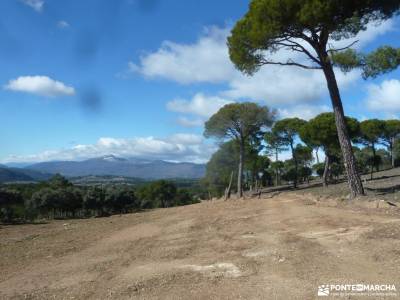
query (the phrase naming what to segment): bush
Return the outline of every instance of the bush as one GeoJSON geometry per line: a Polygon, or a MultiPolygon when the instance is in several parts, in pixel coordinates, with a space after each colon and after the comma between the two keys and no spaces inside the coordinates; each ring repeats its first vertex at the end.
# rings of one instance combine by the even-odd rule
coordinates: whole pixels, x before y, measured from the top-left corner
{"type": "Polygon", "coordinates": [[[313,168],[313,169],[320,178],[322,178],[325,168],[325,163],[316,163],[318,164],[314,164],[312,168],[313,168]]]}
{"type": "Polygon", "coordinates": [[[194,189],[178,189],[176,185],[172,182],[161,180],[149,183],[137,188],[125,185],[110,185],[106,187],[101,186],[87,187],[79,187],[73,185],[61,175],[57,175],[49,181],[38,184],[18,185],[12,185],[13,189],[0,189],[0,220],[4,222],[10,222],[16,219],[27,220],[33,220],[39,217],[52,218],[61,218],[99,216],[108,216],[115,213],[126,213],[143,209],[174,206],[191,204],[197,202],[193,195],[197,195],[202,191],[199,185],[194,189]]]}
{"type": "Polygon", "coordinates": [[[12,190],[0,190],[0,219],[2,222],[9,223],[14,221],[14,219],[22,217],[21,208],[23,205],[23,199],[21,195],[18,191],[12,190]]]}

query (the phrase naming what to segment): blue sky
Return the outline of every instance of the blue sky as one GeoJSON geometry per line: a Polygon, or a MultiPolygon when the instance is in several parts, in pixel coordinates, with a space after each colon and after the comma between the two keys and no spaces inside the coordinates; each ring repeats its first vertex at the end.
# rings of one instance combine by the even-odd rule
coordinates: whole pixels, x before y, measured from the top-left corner
{"type": "MultiPolygon", "coordinates": [[[[231,27],[247,10],[248,1],[146,0],[2,0],[0,4],[0,65],[0,118],[3,124],[0,128],[0,162],[30,162],[65,159],[79,159],[108,154],[184,161],[205,162],[216,148],[210,141],[205,141],[202,135],[204,121],[224,104],[236,101],[251,100],[277,109],[281,117],[296,116],[307,118],[331,108],[322,74],[290,68],[263,68],[254,78],[246,78],[234,69],[228,58],[225,41],[231,27]]],[[[341,89],[346,113],[361,119],[372,117],[389,118],[397,117],[400,107],[397,97],[400,93],[399,70],[365,83],[357,70],[345,76],[339,72],[338,79],[341,89]]],[[[370,28],[359,36],[358,48],[367,52],[382,44],[400,46],[399,20],[395,19],[370,28]]],[[[278,57],[286,57],[287,53],[278,53],[278,57]]]]}

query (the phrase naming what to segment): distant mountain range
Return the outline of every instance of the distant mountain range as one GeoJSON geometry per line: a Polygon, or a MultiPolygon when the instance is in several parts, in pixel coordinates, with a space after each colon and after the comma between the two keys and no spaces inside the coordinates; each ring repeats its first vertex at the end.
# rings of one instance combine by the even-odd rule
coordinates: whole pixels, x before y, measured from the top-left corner
{"type": "Polygon", "coordinates": [[[46,180],[50,178],[51,178],[52,174],[45,173],[33,170],[27,169],[9,167],[2,165],[0,167],[0,183],[3,182],[16,182],[23,181],[21,182],[39,181],[46,180]]]}
{"type": "MultiPolygon", "coordinates": [[[[50,174],[54,174],[58,173],[68,177],[87,176],[93,175],[98,176],[110,175],[115,176],[133,177],[145,179],[200,178],[204,176],[205,172],[205,164],[184,163],[186,162],[176,163],[159,160],[150,160],[133,158],[129,159],[117,157],[113,155],[107,155],[101,157],[80,161],[55,161],[38,163],[21,168],[0,168],[6,175],[8,171],[8,177],[13,177],[9,171],[16,172],[14,176],[18,180],[23,180],[23,175],[27,176],[25,181],[30,180],[27,178],[36,178],[50,174]]],[[[0,176],[0,182],[4,181],[0,176]]]]}

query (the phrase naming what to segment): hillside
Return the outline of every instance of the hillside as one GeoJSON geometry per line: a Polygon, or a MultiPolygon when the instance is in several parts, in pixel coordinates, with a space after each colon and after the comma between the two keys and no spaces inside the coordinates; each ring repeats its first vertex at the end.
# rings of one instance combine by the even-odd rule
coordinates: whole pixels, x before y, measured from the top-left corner
{"type": "Polygon", "coordinates": [[[38,181],[45,180],[49,179],[52,175],[47,173],[45,173],[38,171],[26,169],[14,168],[10,168],[3,166],[2,168],[0,165],[0,183],[17,182],[38,181]]]}
{"type": "Polygon", "coordinates": [[[128,159],[116,157],[111,155],[80,161],[64,161],[44,162],[31,165],[26,167],[25,169],[33,170],[50,173],[59,173],[65,176],[72,177],[95,175],[95,176],[112,175],[116,176],[133,177],[145,179],[178,178],[199,178],[203,176],[205,172],[205,165],[190,163],[176,163],[157,160],[150,160],[128,159]]]}
{"type": "MultiPolygon", "coordinates": [[[[400,237],[400,218],[397,210],[364,209],[357,207],[336,205],[308,196],[291,193],[282,193],[271,198],[270,193],[259,199],[223,201],[209,201],[194,205],[98,219],[56,221],[37,225],[3,226],[0,231],[0,298],[5,299],[316,299],[318,285],[362,283],[399,285],[400,237]]],[[[381,299],[377,296],[369,298],[381,299]]]]}
{"type": "Polygon", "coordinates": [[[0,167],[0,182],[4,182],[21,181],[31,181],[34,179],[29,176],[25,174],[24,173],[9,169],[10,168],[4,167],[0,167]]]}

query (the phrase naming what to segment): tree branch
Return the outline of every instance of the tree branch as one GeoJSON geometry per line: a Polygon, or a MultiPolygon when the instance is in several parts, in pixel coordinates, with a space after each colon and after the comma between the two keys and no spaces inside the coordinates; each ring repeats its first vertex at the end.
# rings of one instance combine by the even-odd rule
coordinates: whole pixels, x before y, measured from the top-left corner
{"type": "Polygon", "coordinates": [[[323,68],[319,66],[309,66],[294,62],[295,61],[289,60],[286,62],[276,62],[265,60],[261,60],[260,63],[260,65],[273,65],[290,66],[296,66],[305,69],[315,69],[319,70],[323,68]]]}
{"type": "Polygon", "coordinates": [[[306,54],[312,61],[321,66],[321,62],[314,56],[303,46],[299,43],[292,40],[288,40],[288,42],[292,43],[294,46],[291,47],[297,47],[301,49],[299,50],[294,50],[297,51],[302,52],[306,54]]]}
{"type": "Polygon", "coordinates": [[[355,40],[357,41],[354,41],[348,45],[344,47],[335,49],[336,48],[332,49],[327,50],[327,52],[336,52],[345,50],[351,47],[359,41],[360,40],[355,40]]]}
{"type": "MultiPolygon", "coordinates": [[[[275,40],[275,44],[285,47],[287,47],[294,51],[301,52],[307,55],[309,59],[318,65],[322,66],[320,60],[316,57],[308,50],[302,45],[299,43],[293,40],[290,37],[286,36],[282,37],[282,38],[275,40]]],[[[312,38],[303,33],[301,33],[298,38],[301,39],[305,40],[307,42],[315,49],[315,46],[314,48],[315,43],[312,38]]]]}

